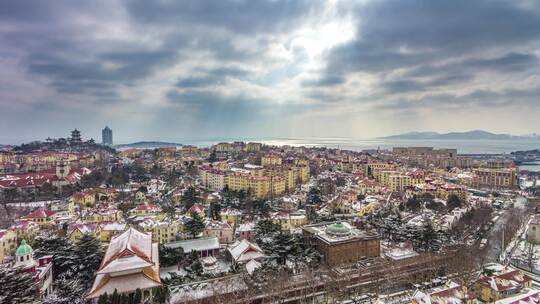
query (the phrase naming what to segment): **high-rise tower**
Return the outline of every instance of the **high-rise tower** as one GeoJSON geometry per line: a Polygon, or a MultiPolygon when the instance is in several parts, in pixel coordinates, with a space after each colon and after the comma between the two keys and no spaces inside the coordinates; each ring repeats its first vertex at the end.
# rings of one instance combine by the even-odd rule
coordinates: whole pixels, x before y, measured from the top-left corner
{"type": "Polygon", "coordinates": [[[113,136],[112,129],[110,129],[107,125],[102,131],[102,143],[106,145],[113,145],[113,136]]]}

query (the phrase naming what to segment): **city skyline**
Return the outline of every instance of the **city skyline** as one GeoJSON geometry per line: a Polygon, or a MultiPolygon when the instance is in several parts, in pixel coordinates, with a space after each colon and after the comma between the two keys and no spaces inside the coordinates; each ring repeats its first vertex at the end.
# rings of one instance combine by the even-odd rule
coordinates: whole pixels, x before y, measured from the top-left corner
{"type": "Polygon", "coordinates": [[[66,130],[77,127],[90,137],[97,138],[103,125],[115,124],[115,138],[127,143],[143,139],[179,140],[185,138],[220,138],[333,137],[371,138],[413,131],[462,131],[480,129],[498,133],[525,134],[537,132],[539,71],[540,5],[533,1],[350,1],[280,1],[204,1],[173,3],[129,1],[99,1],[90,3],[63,1],[43,4],[30,1],[2,2],[0,13],[0,58],[3,68],[1,72],[0,107],[6,115],[0,122],[0,127],[12,131],[0,134],[0,143],[16,143],[64,134],[66,130]]]}

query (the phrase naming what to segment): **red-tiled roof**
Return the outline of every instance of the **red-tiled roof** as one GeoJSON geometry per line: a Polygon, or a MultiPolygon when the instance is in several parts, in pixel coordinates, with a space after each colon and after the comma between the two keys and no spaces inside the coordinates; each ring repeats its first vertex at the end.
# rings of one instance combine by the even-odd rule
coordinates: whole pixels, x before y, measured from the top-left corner
{"type": "Polygon", "coordinates": [[[25,216],[25,218],[30,218],[28,219],[37,218],[45,218],[50,217],[56,214],[55,212],[48,210],[43,209],[39,209],[32,212],[25,216]]]}

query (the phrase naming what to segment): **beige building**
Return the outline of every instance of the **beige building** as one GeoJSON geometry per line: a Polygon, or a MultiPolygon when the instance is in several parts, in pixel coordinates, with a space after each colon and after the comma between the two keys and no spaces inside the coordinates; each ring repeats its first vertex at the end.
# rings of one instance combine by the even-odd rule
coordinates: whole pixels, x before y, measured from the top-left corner
{"type": "Polygon", "coordinates": [[[540,244],[540,214],[536,214],[533,218],[529,223],[526,236],[528,241],[534,244],[540,244]]]}
{"type": "Polygon", "coordinates": [[[503,188],[513,188],[517,186],[516,168],[500,168],[496,169],[488,168],[479,168],[474,170],[474,174],[473,185],[476,187],[485,187],[498,189],[503,188]]]}
{"type": "Polygon", "coordinates": [[[226,184],[226,176],[225,172],[219,169],[214,168],[206,166],[199,168],[199,175],[201,179],[202,185],[206,188],[213,191],[222,191],[226,184]]]}
{"type": "Polygon", "coordinates": [[[229,223],[225,222],[216,221],[212,221],[207,223],[203,232],[204,237],[217,237],[220,243],[232,243],[234,239],[233,229],[229,223]]]}
{"type": "Polygon", "coordinates": [[[13,255],[15,252],[17,245],[17,237],[16,233],[10,230],[0,230],[0,263],[3,263],[6,258],[13,255]]]}

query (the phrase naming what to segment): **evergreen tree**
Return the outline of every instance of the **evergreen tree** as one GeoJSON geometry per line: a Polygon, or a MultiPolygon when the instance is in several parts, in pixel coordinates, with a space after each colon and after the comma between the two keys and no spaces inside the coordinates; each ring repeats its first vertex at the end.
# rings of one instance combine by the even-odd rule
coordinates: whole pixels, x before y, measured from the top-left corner
{"type": "Polygon", "coordinates": [[[290,233],[281,231],[275,235],[272,241],[271,246],[269,251],[276,260],[277,263],[281,265],[285,265],[288,258],[296,251],[295,244],[295,239],[290,233]]]}
{"type": "Polygon", "coordinates": [[[62,273],[55,281],[55,287],[54,292],[45,299],[44,304],[84,304],[85,302],[83,296],[84,293],[87,289],[81,281],[80,279],[72,277],[68,278],[62,273]]]}
{"type": "Polygon", "coordinates": [[[34,253],[36,258],[48,255],[52,255],[54,260],[53,267],[53,274],[58,275],[68,273],[76,273],[79,263],[78,258],[75,252],[75,247],[71,241],[67,238],[54,235],[44,235],[35,239],[33,245],[34,253]]]}
{"type": "Polygon", "coordinates": [[[215,151],[212,151],[209,155],[208,160],[207,158],[208,162],[213,163],[217,161],[217,156],[215,151]]]}
{"type": "Polygon", "coordinates": [[[171,248],[160,244],[159,247],[159,257],[160,263],[163,267],[167,267],[172,266],[177,264],[183,259],[184,255],[184,253],[181,247],[177,248],[171,248]]]}
{"type": "Polygon", "coordinates": [[[314,187],[311,187],[308,193],[306,203],[312,205],[318,205],[322,203],[323,201],[321,196],[322,196],[321,190],[316,186],[312,186],[314,187]]]}
{"type": "Polygon", "coordinates": [[[212,202],[209,209],[210,211],[210,218],[214,219],[215,220],[221,220],[221,214],[220,216],[221,210],[221,206],[219,202],[212,202]]]}
{"type": "Polygon", "coordinates": [[[201,262],[200,262],[198,253],[196,251],[192,251],[188,256],[188,258],[186,262],[187,266],[183,268],[186,272],[186,278],[189,280],[194,281],[202,277],[203,275],[203,267],[201,262]]]}
{"type": "Polygon", "coordinates": [[[181,202],[183,206],[184,206],[186,210],[190,209],[193,205],[199,201],[198,193],[194,187],[190,186],[191,187],[188,187],[184,193],[181,198],[181,202]]]}
{"type": "Polygon", "coordinates": [[[79,267],[78,276],[82,282],[84,282],[86,286],[84,287],[90,287],[94,274],[97,270],[102,260],[104,255],[102,246],[100,241],[96,238],[90,235],[84,234],[77,242],[75,248],[75,253],[79,262],[79,267]]]}
{"type": "Polygon", "coordinates": [[[191,213],[191,219],[188,220],[185,224],[185,228],[186,230],[191,236],[193,238],[197,237],[204,229],[205,225],[203,220],[200,215],[196,212],[191,213]]]}
{"type": "Polygon", "coordinates": [[[7,267],[0,267],[0,303],[5,304],[27,304],[38,303],[38,290],[32,278],[29,274],[22,272],[18,269],[7,267]]]}
{"type": "Polygon", "coordinates": [[[142,300],[142,293],[141,289],[137,288],[134,295],[133,299],[133,303],[136,304],[140,304],[142,300]]]}
{"type": "Polygon", "coordinates": [[[109,304],[108,295],[109,294],[105,293],[99,296],[97,304],[109,304]]]}
{"type": "Polygon", "coordinates": [[[462,200],[461,199],[458,195],[454,194],[450,194],[447,199],[447,208],[450,210],[452,210],[456,208],[460,208],[463,204],[462,200]]]}
{"type": "Polygon", "coordinates": [[[258,245],[264,250],[269,250],[273,241],[274,236],[279,233],[281,229],[280,225],[275,223],[270,219],[260,219],[256,224],[254,228],[255,236],[255,240],[258,245]]]}

